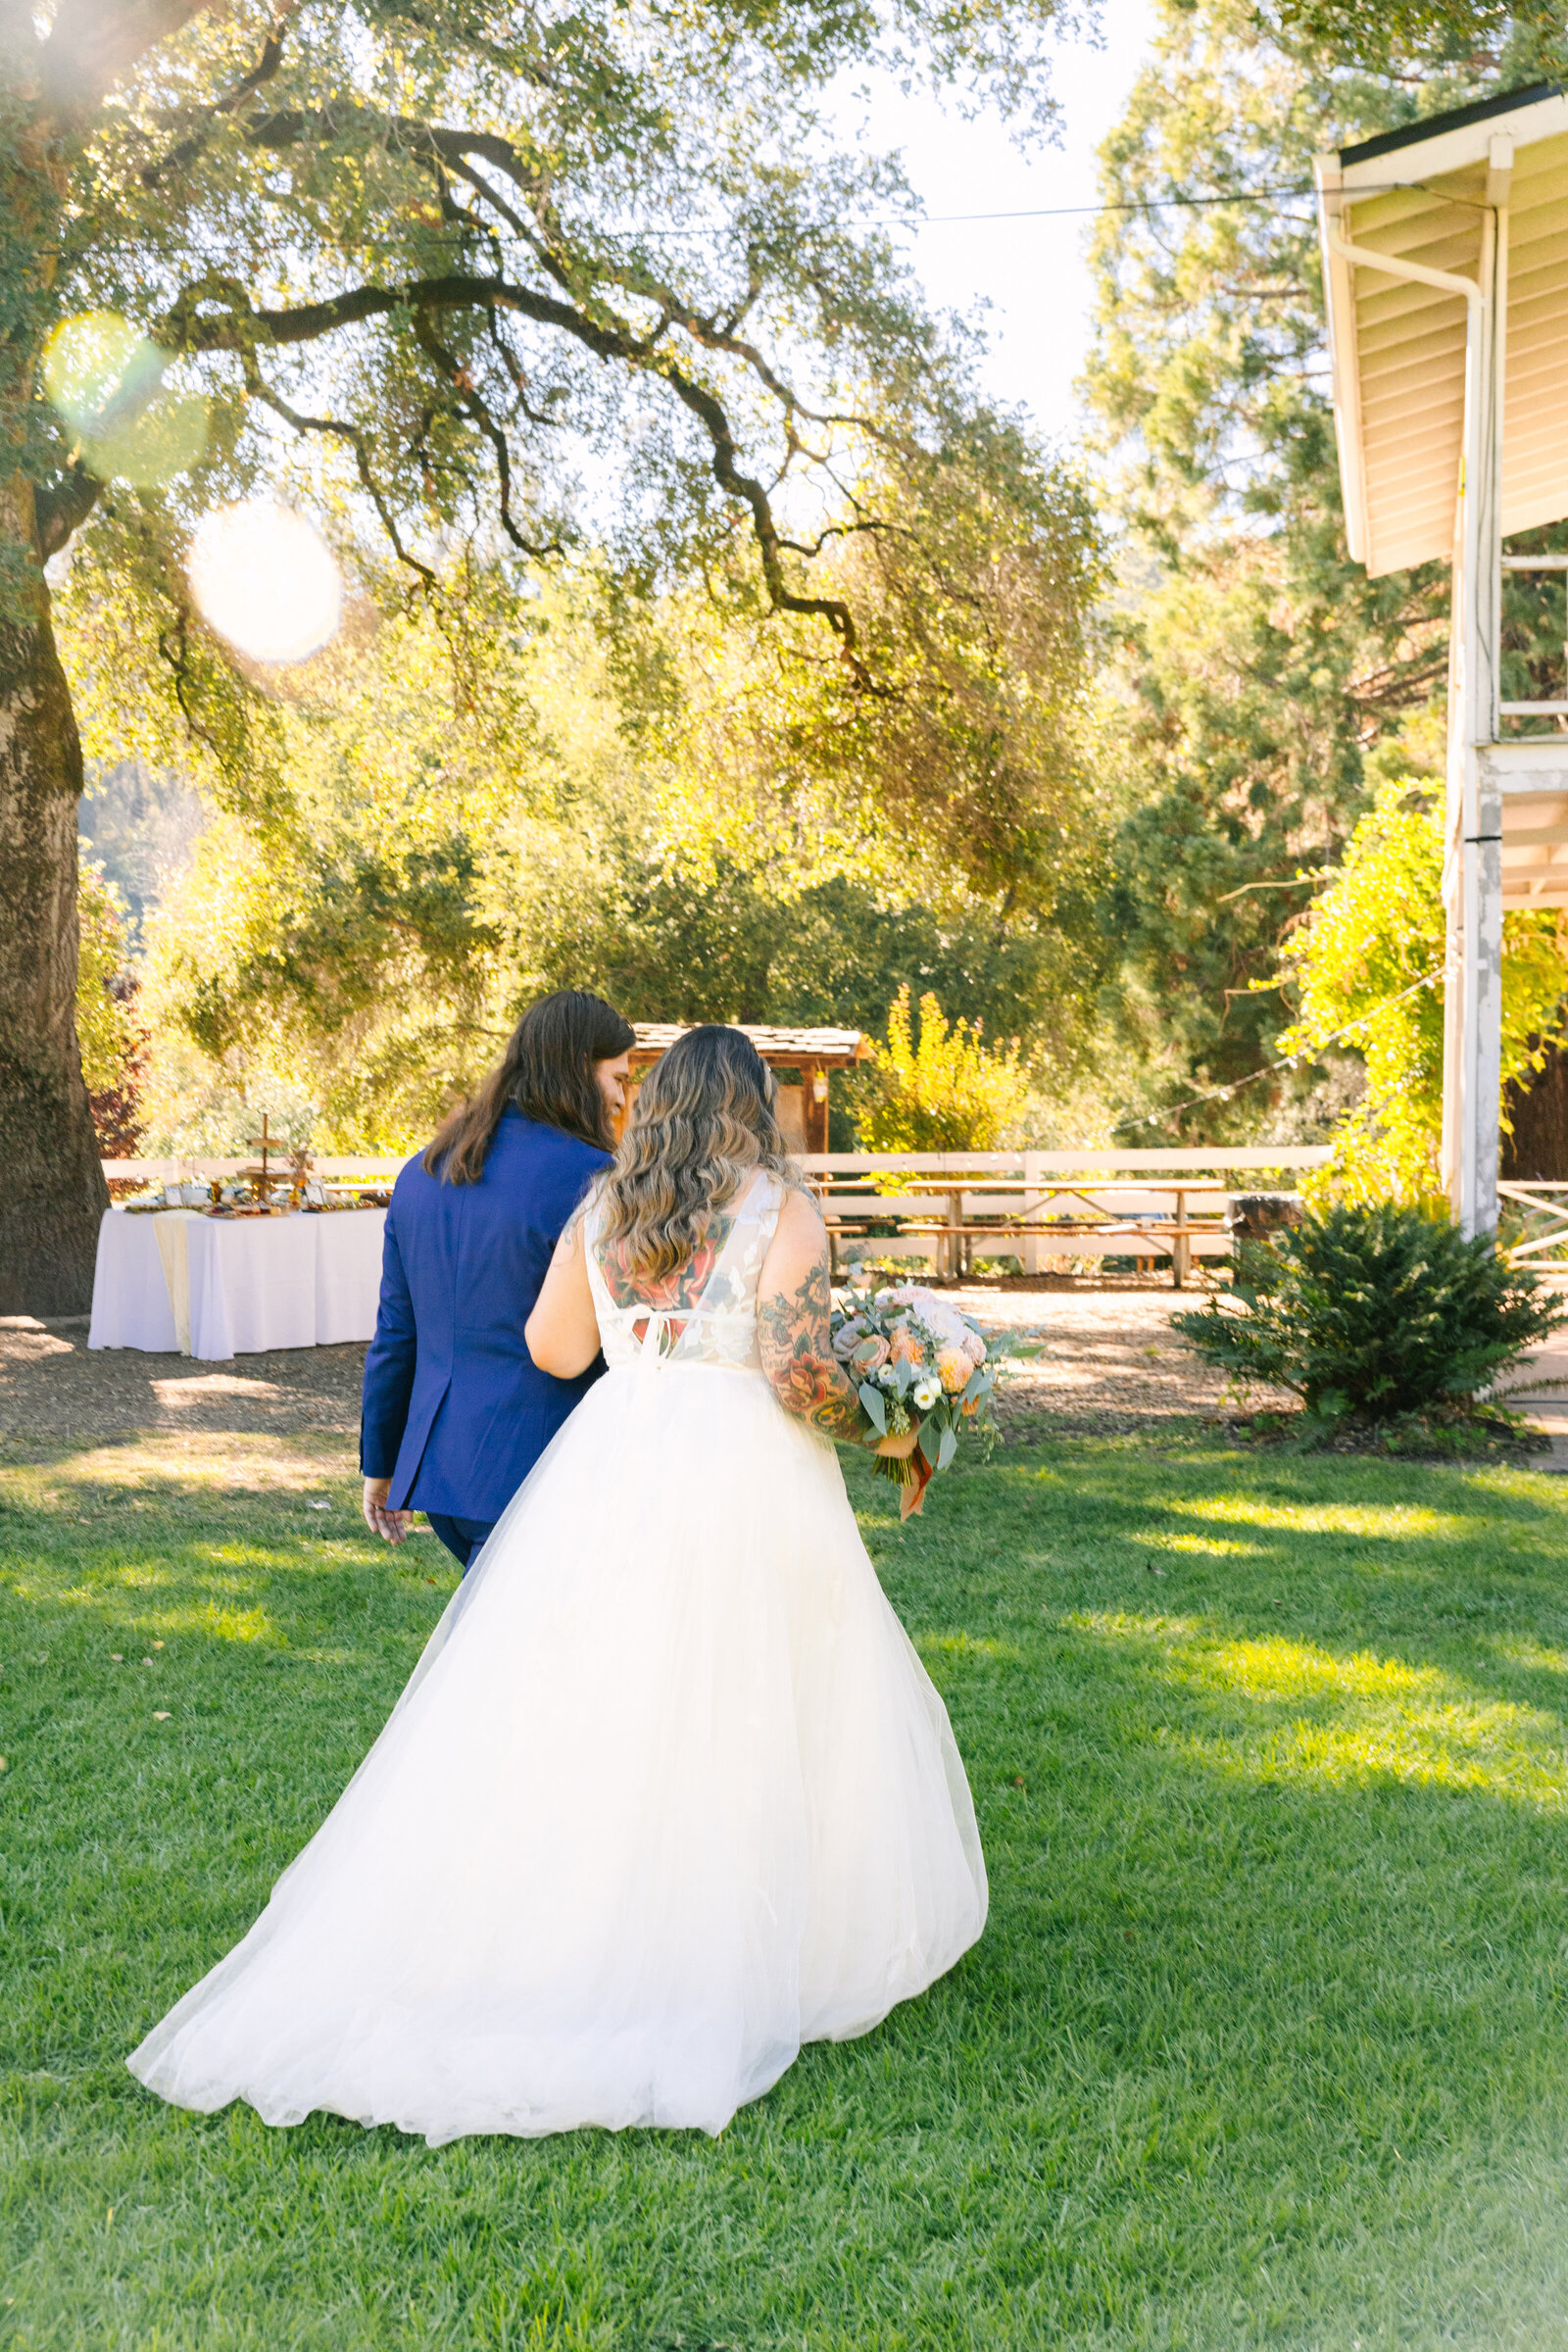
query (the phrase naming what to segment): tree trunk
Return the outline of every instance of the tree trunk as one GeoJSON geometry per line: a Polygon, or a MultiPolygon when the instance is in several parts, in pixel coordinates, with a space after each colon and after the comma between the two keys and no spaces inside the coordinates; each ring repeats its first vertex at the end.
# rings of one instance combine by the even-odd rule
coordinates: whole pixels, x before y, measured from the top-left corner
{"type": "Polygon", "coordinates": [[[1561,1047],[1550,1045],[1542,1070],[1533,1074],[1527,1086],[1511,1081],[1506,1090],[1506,1105],[1513,1133],[1502,1138],[1501,1175],[1507,1182],[1568,1181],[1568,1055],[1561,1047]]]}
{"type": "Polygon", "coordinates": [[[0,486],[0,556],[32,570],[31,612],[16,596],[27,573],[0,574],[0,1313],[50,1316],[84,1312],[90,1304],[98,1229],[108,1199],[81,1068],[74,1017],[77,968],[77,805],[82,786],[81,752],[67,682],[53,638],[29,484],[17,475],[0,486]]]}

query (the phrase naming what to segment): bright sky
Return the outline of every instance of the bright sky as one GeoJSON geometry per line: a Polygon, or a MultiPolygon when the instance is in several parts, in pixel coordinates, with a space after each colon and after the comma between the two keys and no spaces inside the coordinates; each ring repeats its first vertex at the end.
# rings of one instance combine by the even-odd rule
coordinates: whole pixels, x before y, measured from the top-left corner
{"type": "Polygon", "coordinates": [[[996,397],[1027,405],[1039,428],[1052,438],[1072,434],[1079,414],[1072,387],[1087,353],[1093,292],[1082,253],[1090,224],[1088,217],[944,222],[940,216],[1095,205],[1098,197],[1096,148],[1118,118],[1154,27],[1151,0],[1102,0],[1102,47],[1065,42],[1058,52],[1053,86],[1061,106],[1060,145],[1020,152],[995,117],[967,123],[921,94],[906,98],[890,82],[875,86],[870,113],[855,110],[877,149],[903,149],[906,171],[931,218],[912,242],[915,265],[935,305],[970,314],[980,301],[989,302],[987,386],[996,397]]]}

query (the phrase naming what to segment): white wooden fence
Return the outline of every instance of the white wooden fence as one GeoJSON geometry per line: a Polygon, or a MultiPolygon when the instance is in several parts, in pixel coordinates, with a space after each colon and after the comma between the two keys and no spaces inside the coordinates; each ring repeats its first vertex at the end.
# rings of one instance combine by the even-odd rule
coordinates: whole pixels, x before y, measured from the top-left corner
{"type": "MultiPolygon", "coordinates": [[[[1221,1256],[1230,1249],[1230,1218],[1237,1199],[1250,1193],[1287,1189],[1299,1174],[1328,1162],[1327,1147],[1275,1147],[1058,1151],[973,1153],[806,1153],[799,1164],[822,1204],[840,1265],[858,1257],[926,1257],[950,1275],[970,1271],[978,1255],[1017,1256],[1028,1274],[1043,1271],[1055,1260],[1115,1255],[1168,1263],[1177,1288],[1185,1284],[1198,1258],[1221,1256]]],[[[252,1161],[197,1154],[166,1159],[116,1159],[103,1162],[108,1178],[172,1183],[231,1179],[252,1161]]],[[[406,1161],[403,1154],[318,1156],[313,1172],[329,1185],[390,1184],[406,1161]]]]}

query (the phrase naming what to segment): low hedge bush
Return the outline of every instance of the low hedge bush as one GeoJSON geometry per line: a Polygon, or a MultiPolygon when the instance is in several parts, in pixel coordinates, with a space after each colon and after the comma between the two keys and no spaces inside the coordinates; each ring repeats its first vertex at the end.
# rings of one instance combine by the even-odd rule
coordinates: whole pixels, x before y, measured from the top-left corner
{"type": "Polygon", "coordinates": [[[1371,1425],[1466,1406],[1568,1318],[1568,1311],[1530,1271],[1510,1267],[1488,1237],[1464,1238],[1451,1223],[1418,1208],[1382,1204],[1340,1207],[1238,1247],[1234,1289],[1201,1311],[1175,1317],[1174,1326],[1209,1359],[1237,1378],[1288,1388],[1299,1396],[1308,1415],[1328,1425],[1354,1419],[1371,1425]]]}

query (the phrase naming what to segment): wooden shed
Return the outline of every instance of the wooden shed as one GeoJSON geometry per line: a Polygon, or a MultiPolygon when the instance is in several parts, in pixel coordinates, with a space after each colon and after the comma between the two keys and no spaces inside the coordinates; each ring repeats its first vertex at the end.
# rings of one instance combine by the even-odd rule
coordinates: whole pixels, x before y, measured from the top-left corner
{"type": "MultiPolygon", "coordinates": [[[[848,1068],[871,1055],[871,1043],[861,1032],[832,1028],[737,1024],[764,1061],[778,1073],[796,1072],[795,1084],[781,1084],[780,1112],[788,1141],[794,1150],[811,1152],[828,1151],[829,1087],[832,1070],[848,1068]]],[[[687,1024],[634,1023],[636,1042],[630,1056],[633,1072],[652,1064],[686,1032],[687,1024]]]]}

